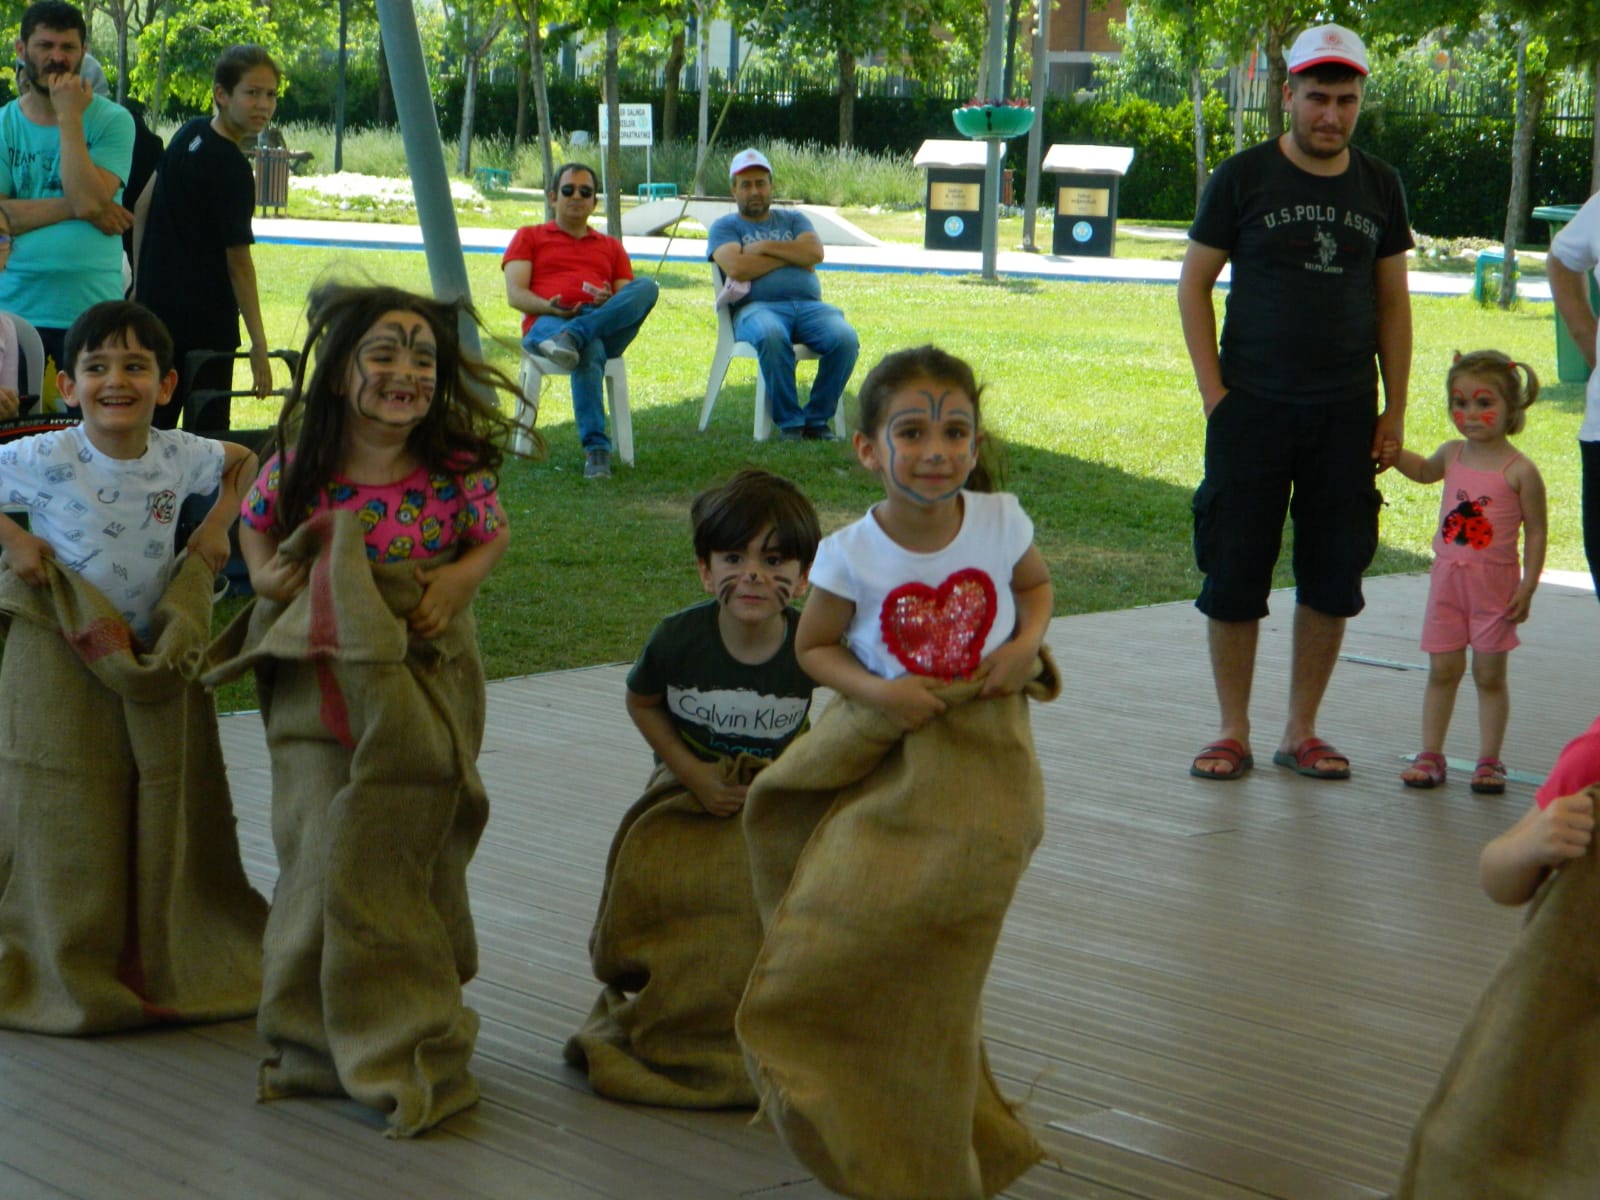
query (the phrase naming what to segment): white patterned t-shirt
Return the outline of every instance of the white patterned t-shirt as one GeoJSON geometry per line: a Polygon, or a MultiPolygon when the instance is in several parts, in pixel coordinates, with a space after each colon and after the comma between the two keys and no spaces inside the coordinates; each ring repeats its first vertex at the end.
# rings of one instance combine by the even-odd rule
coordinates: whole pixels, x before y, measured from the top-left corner
{"type": "Polygon", "coordinates": [[[175,557],[175,525],[181,504],[191,495],[206,495],[219,487],[225,455],[222,443],[174,430],[151,429],[145,455],[133,460],[113,459],[93,447],[80,425],[27,437],[0,447],[0,500],[27,506],[31,532],[51,545],[58,564],[77,573],[104,593],[142,639],[148,635],[149,617],[169,581],[175,557]]]}

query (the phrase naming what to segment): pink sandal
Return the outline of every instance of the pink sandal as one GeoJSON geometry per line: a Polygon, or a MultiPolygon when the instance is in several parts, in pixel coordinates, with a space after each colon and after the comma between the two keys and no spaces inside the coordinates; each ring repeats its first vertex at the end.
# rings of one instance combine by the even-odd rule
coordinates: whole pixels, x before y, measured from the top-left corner
{"type": "Polygon", "coordinates": [[[1470,787],[1473,794],[1496,795],[1504,794],[1506,787],[1507,769],[1502,760],[1490,757],[1485,757],[1478,760],[1470,787]]]}
{"type": "Polygon", "coordinates": [[[1402,783],[1408,787],[1422,789],[1432,789],[1445,783],[1447,776],[1447,764],[1444,754],[1436,752],[1423,751],[1416,754],[1411,765],[1405,770],[1422,772],[1422,778],[1407,778],[1403,771],[1401,778],[1402,783]]]}

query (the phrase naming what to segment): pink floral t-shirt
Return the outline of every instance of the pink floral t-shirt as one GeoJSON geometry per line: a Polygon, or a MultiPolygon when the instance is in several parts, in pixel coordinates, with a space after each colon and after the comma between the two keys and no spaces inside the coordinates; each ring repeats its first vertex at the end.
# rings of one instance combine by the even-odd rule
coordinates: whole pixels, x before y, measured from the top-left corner
{"type": "MultiPolygon", "coordinates": [[[[497,481],[494,472],[483,470],[457,474],[432,472],[423,466],[403,480],[387,485],[358,484],[335,476],[324,489],[321,503],[304,515],[323,509],[349,509],[356,512],[364,528],[368,560],[383,563],[432,558],[460,538],[475,544],[492,541],[506,520],[496,495],[497,481]]],[[[280,486],[280,456],[271,456],[241,505],[241,520],[258,531],[267,532],[274,521],[280,486]]]]}

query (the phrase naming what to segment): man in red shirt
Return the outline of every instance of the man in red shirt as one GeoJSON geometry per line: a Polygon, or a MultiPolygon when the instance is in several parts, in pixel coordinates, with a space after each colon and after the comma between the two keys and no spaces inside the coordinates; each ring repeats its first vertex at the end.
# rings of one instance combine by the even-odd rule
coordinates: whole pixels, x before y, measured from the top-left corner
{"type": "Polygon", "coordinates": [[[516,232],[502,260],[508,303],[523,314],[523,346],[570,371],[575,417],[585,454],[585,478],[609,478],[611,443],[606,433],[602,376],[608,358],[621,356],[656,303],[659,289],[652,279],[636,279],[621,241],[587,227],[596,203],[597,182],[593,171],[578,162],[561,166],[554,179],[555,220],[539,226],[525,226],[516,232]]]}

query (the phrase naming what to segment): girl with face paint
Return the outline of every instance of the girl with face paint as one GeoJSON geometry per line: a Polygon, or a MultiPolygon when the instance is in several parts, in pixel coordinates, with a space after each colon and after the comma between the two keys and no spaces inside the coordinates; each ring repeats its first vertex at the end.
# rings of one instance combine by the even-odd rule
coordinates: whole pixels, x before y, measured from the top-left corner
{"type": "Polygon", "coordinates": [[[307,338],[275,435],[276,448],[242,505],[241,547],[258,600],[223,639],[233,656],[219,673],[255,668],[272,767],[272,827],[280,870],[263,943],[259,1033],[270,1048],[258,1075],[258,1098],[344,1094],[386,1114],[389,1135],[412,1137],[475,1102],[478,1092],[468,1068],[479,1020],[461,995],[478,959],[464,873],[487,817],[488,799],[476,765],[484,728],[485,692],[471,609],[474,594],[508,547],[509,529],[495,482],[512,424],[495,405],[497,391],[518,395],[516,385],[461,346],[459,329],[476,315],[464,301],[441,301],[386,286],[327,285],[310,295],[307,338]]]}
{"type": "Polygon", "coordinates": [[[1458,686],[1465,672],[1467,647],[1473,650],[1472,672],[1479,699],[1479,755],[1470,787],[1477,794],[1499,794],[1505,791],[1506,767],[1499,757],[1509,716],[1506,655],[1520,642],[1515,627],[1527,619],[1546,554],[1547,520],[1545,487],[1536,466],[1509,443],[1509,437],[1522,429],[1527,409],[1537,398],[1540,385],[1532,369],[1494,350],[1456,356],[1447,377],[1449,415],[1461,437],[1441,445],[1428,459],[1410,450],[1400,450],[1394,466],[1404,475],[1420,483],[1443,482],[1444,491],[1421,648],[1430,654],[1430,671],[1423,704],[1423,749],[1400,777],[1406,786],[1430,789],[1446,782],[1446,762],[1443,749],[1458,686]],[[1524,539],[1520,564],[1516,547],[1519,526],[1524,539]]]}
{"type": "Polygon", "coordinates": [[[1011,495],[987,492],[988,476],[980,461],[979,388],[969,364],[931,345],[890,354],[869,373],[859,393],[860,421],[853,443],[861,464],[880,479],[885,495],[861,520],[823,541],[811,577],[814,592],[802,614],[796,645],[802,667],[819,682],[880,708],[903,730],[914,730],[945,710],[936,690],[954,678],[982,678],[984,697],[1016,694],[1031,677],[1053,606],[1049,571],[1032,538],[1032,523],[1011,495]]]}
{"type": "Polygon", "coordinates": [[[516,385],[504,375],[465,355],[457,333],[462,312],[475,315],[463,302],[443,302],[389,287],[329,285],[314,290],[309,303],[310,332],[277,428],[276,444],[289,452],[269,458],[244,505],[240,539],[256,593],[271,600],[288,601],[306,585],[306,568],[277,554],[279,543],[312,514],[326,507],[356,510],[365,529],[368,557],[375,563],[413,561],[423,597],[408,619],[415,634],[435,639],[469,603],[508,545],[509,527],[495,491],[509,421],[481,396],[500,391],[516,394],[516,385]]]}

